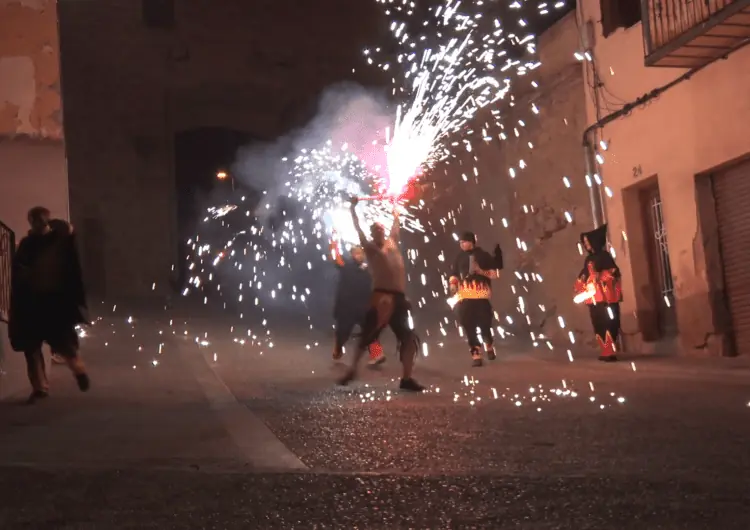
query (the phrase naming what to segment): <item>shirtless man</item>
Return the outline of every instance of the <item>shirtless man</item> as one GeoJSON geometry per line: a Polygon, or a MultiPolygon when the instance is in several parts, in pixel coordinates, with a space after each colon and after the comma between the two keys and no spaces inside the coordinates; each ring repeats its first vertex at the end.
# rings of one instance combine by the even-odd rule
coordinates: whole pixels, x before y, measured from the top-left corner
{"type": "Polygon", "coordinates": [[[370,344],[378,340],[380,334],[386,326],[390,326],[399,341],[399,354],[403,369],[400,385],[401,390],[420,392],[425,388],[411,377],[418,348],[419,339],[409,325],[409,313],[410,305],[405,296],[406,278],[404,262],[398,243],[400,239],[400,224],[397,210],[394,206],[394,223],[387,238],[384,225],[375,222],[370,228],[372,240],[368,240],[361,227],[356,212],[357,198],[351,200],[351,214],[373,278],[373,292],[369,308],[362,327],[362,332],[352,365],[345,376],[340,381],[340,385],[346,385],[355,378],[358,364],[370,344]]]}

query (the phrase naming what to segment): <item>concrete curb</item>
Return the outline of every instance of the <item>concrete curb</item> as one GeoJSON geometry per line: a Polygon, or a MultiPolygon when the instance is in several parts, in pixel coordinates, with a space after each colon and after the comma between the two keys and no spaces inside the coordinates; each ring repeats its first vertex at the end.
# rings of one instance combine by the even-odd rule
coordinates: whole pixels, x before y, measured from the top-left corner
{"type": "Polygon", "coordinates": [[[228,433],[248,464],[258,468],[269,468],[302,471],[309,468],[277,438],[264,422],[244,405],[238,402],[235,396],[212,367],[198,346],[185,344],[178,347],[179,353],[203,391],[205,397],[224,425],[228,433]]]}

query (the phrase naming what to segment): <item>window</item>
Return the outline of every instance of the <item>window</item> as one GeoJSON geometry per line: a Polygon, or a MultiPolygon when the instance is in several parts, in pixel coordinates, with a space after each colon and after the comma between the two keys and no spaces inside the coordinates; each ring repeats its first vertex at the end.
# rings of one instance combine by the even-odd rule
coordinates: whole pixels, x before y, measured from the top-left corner
{"type": "Polygon", "coordinates": [[[175,7],[174,0],[142,0],[142,19],[146,27],[153,29],[172,29],[175,25],[175,7]]]}
{"type": "Polygon", "coordinates": [[[605,38],[612,34],[619,28],[627,29],[641,21],[641,0],[600,0],[602,31],[605,38]]]}

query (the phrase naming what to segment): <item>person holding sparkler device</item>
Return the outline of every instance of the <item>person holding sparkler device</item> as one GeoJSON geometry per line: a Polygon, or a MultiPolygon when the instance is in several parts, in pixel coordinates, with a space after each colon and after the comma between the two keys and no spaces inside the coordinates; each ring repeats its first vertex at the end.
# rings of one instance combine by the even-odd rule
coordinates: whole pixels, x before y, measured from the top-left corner
{"type": "Polygon", "coordinates": [[[620,329],[620,303],[622,299],[620,271],[612,255],[607,248],[607,225],[605,224],[592,231],[581,234],[580,238],[581,244],[588,254],[585,259],[583,268],[575,283],[575,302],[588,304],[591,320],[601,352],[599,357],[599,361],[610,362],[617,361],[616,352],[616,346],[620,329]]]}
{"type": "MultiPolygon", "coordinates": [[[[329,248],[335,264],[339,270],[339,279],[336,292],[334,310],[335,332],[335,343],[333,353],[333,360],[339,360],[343,355],[344,346],[351,336],[356,325],[362,328],[369,305],[370,298],[372,293],[372,279],[366,264],[364,250],[358,246],[353,247],[350,252],[351,258],[347,260],[341,255],[335,232],[329,248]]],[[[379,341],[374,341],[369,347],[371,365],[377,365],[385,361],[385,356],[379,341]]]]}
{"type": "Polygon", "coordinates": [[[418,392],[424,391],[424,387],[412,378],[412,372],[419,345],[419,339],[409,324],[409,316],[410,304],[405,296],[406,278],[404,261],[399,247],[400,237],[400,223],[397,207],[394,203],[394,223],[388,235],[384,226],[379,223],[373,223],[370,229],[372,239],[368,240],[361,227],[356,211],[359,199],[355,197],[351,201],[351,215],[369,266],[373,281],[373,291],[361,334],[351,367],[339,383],[345,386],[355,378],[358,364],[367,347],[377,341],[382,330],[387,326],[391,327],[399,343],[399,354],[403,369],[399,389],[418,392]]]}
{"type": "Polygon", "coordinates": [[[478,367],[483,365],[482,342],[488,360],[494,360],[496,356],[492,331],[493,310],[491,303],[491,280],[499,277],[499,271],[503,268],[501,248],[496,246],[494,256],[476,245],[476,235],[470,231],[461,235],[459,242],[461,251],[455,260],[449,282],[450,298],[449,303],[456,306],[460,324],[466,334],[474,367],[478,367]]]}

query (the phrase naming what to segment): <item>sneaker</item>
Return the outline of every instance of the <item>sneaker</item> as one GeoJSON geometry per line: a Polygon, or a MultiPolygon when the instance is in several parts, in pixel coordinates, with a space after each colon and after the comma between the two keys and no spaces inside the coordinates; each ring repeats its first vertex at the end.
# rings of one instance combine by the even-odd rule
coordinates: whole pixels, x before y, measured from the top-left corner
{"type": "Polygon", "coordinates": [[[618,360],[616,356],[614,355],[609,355],[607,356],[601,356],[599,357],[599,361],[606,362],[615,362],[618,360]]]}
{"type": "Polygon", "coordinates": [[[376,355],[370,358],[368,362],[368,365],[373,366],[381,365],[382,364],[386,361],[386,357],[384,353],[380,350],[376,355]]]}
{"type": "Polygon", "coordinates": [[[493,346],[490,346],[488,350],[487,348],[485,352],[487,356],[487,357],[490,361],[494,361],[496,358],[496,354],[495,350],[493,346]]]}
{"type": "Polygon", "coordinates": [[[400,382],[399,388],[402,390],[414,392],[423,392],[425,389],[425,387],[412,378],[402,378],[400,382]]]}
{"type": "Polygon", "coordinates": [[[33,391],[27,400],[26,403],[30,405],[35,403],[39,400],[41,400],[49,397],[49,396],[48,392],[42,391],[33,391]]]}
{"type": "Polygon", "coordinates": [[[89,391],[90,385],[90,381],[89,376],[85,373],[76,374],[76,379],[79,389],[83,392],[89,391]]]}
{"type": "Polygon", "coordinates": [[[472,366],[475,367],[481,367],[483,364],[483,359],[481,354],[479,350],[474,348],[471,352],[472,358],[472,366]]]}

